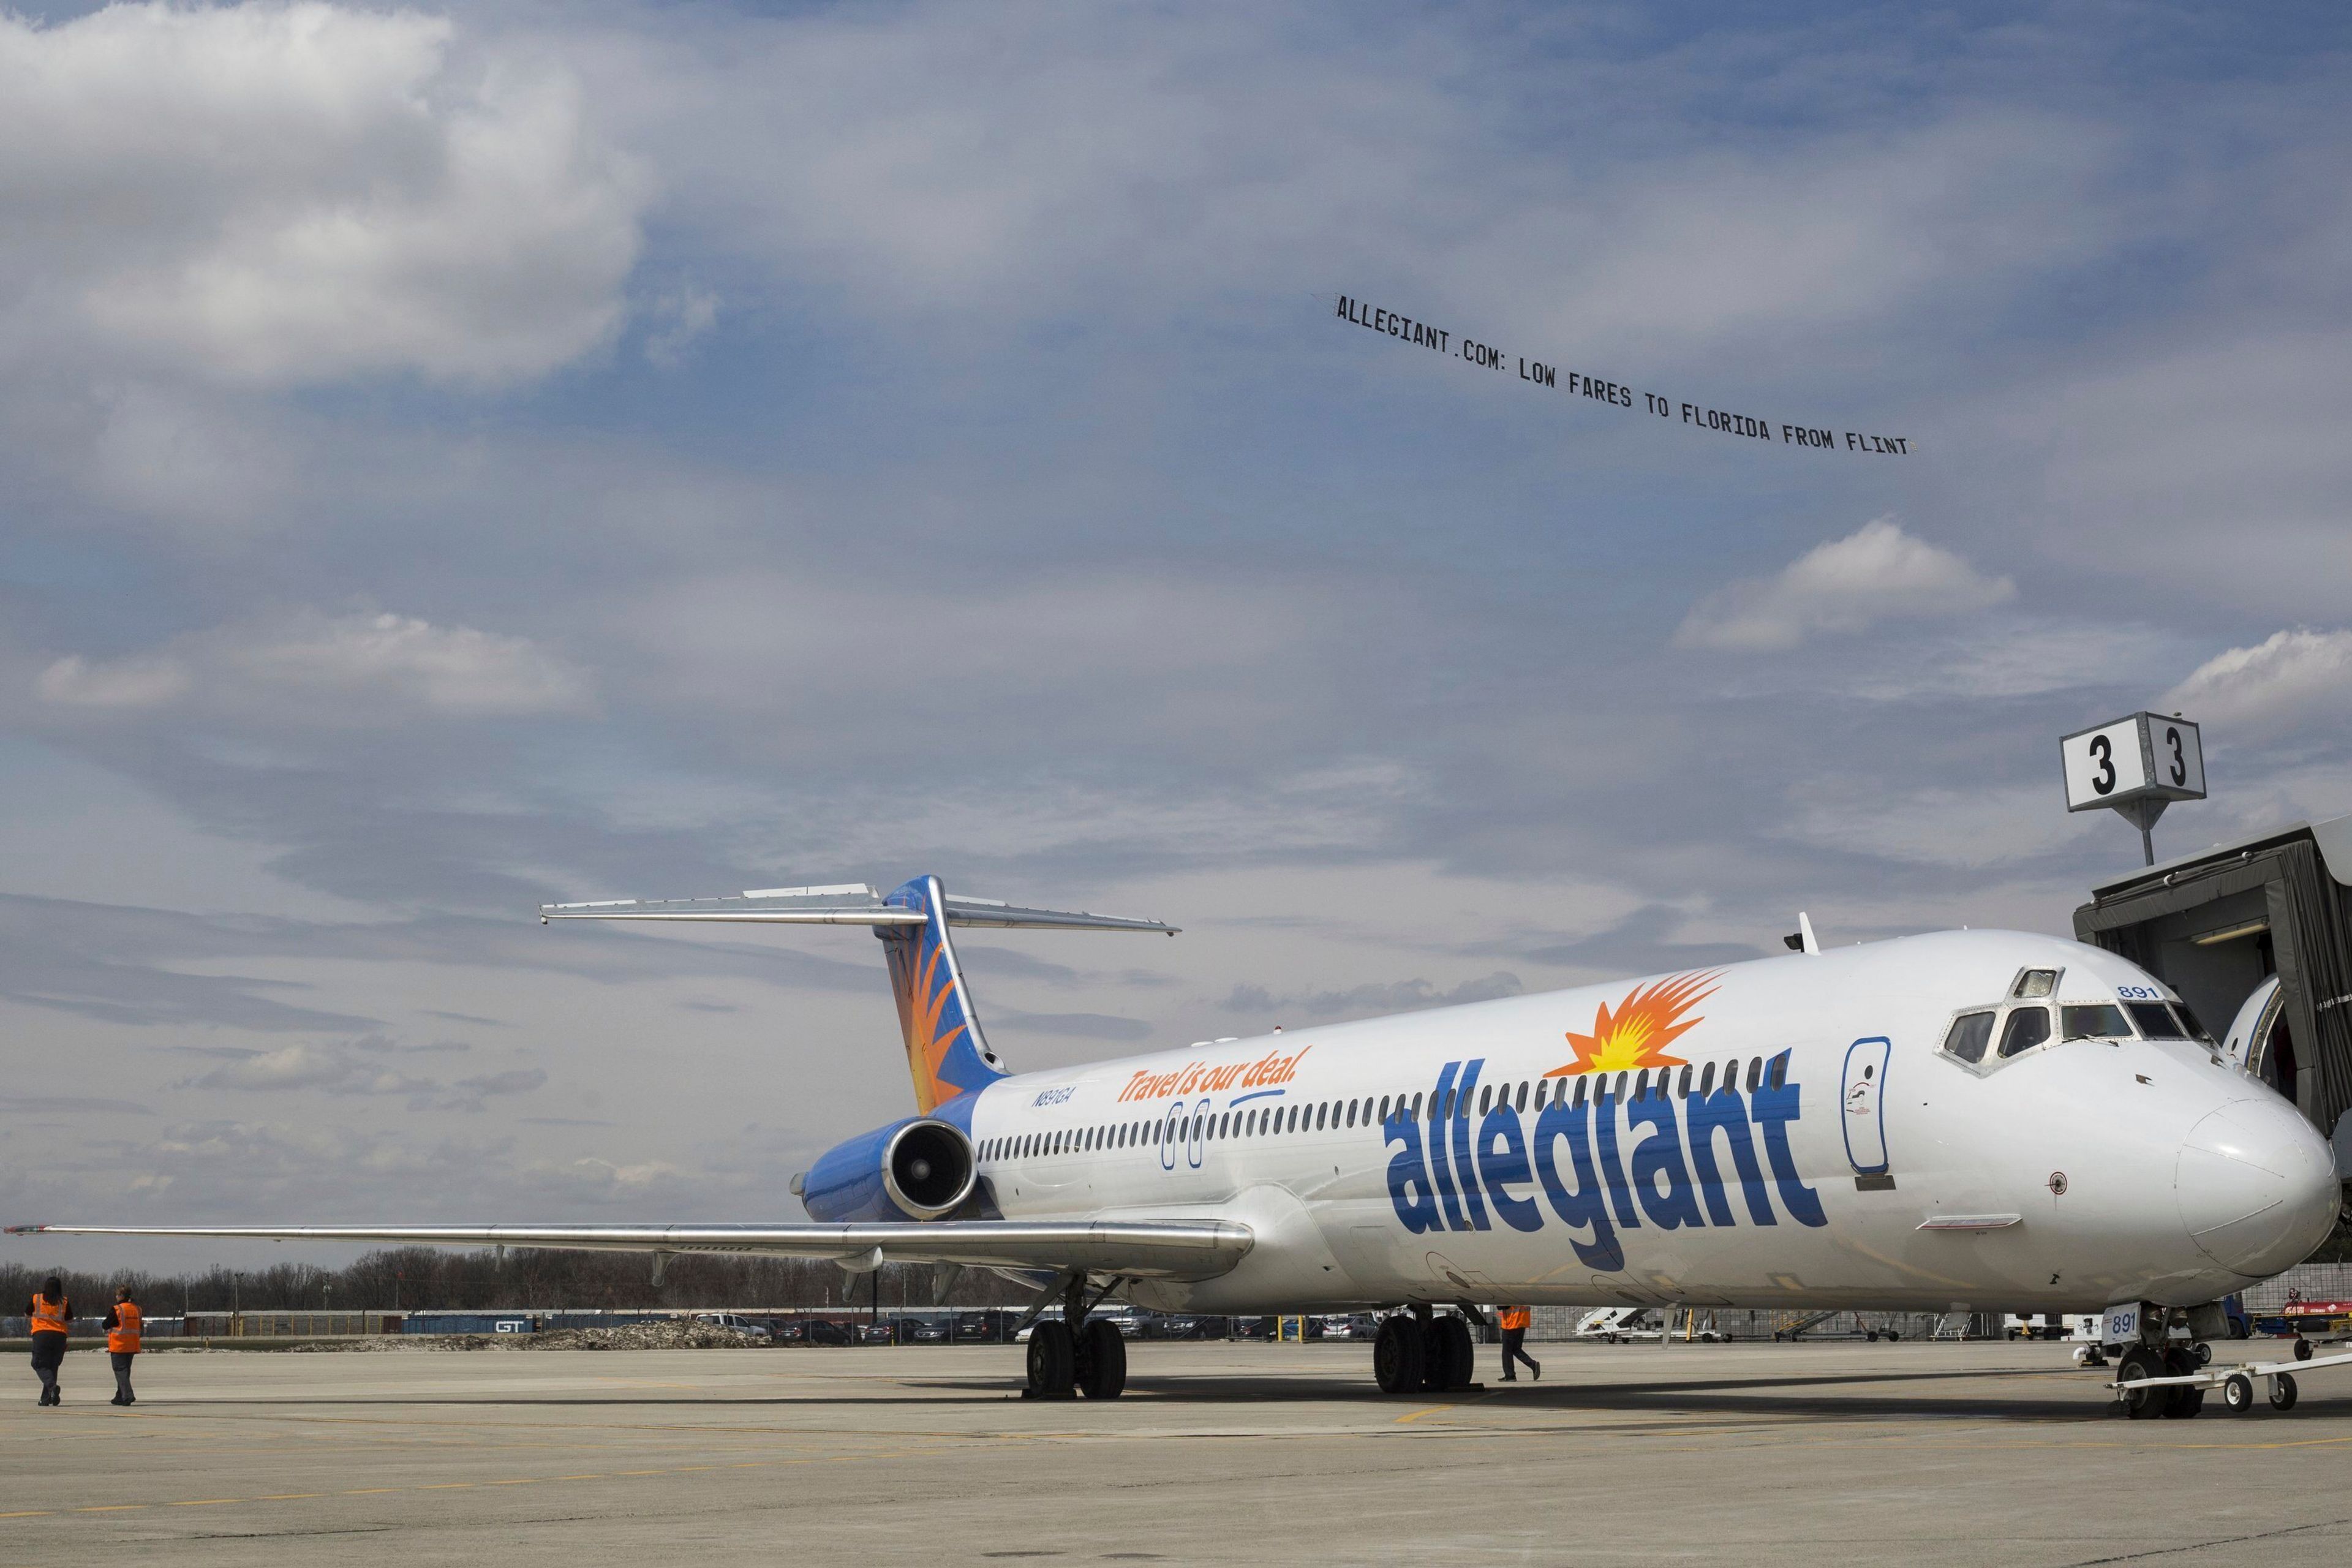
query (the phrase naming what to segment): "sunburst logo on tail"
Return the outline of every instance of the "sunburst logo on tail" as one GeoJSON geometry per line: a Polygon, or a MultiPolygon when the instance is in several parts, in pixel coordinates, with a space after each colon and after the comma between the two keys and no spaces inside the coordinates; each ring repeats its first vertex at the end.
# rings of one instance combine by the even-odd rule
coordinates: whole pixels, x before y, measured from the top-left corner
{"type": "Polygon", "coordinates": [[[1704,1020],[1702,1016],[1682,1016],[1713,992],[1719,970],[1672,978],[1633,990],[1614,1011],[1605,1003],[1600,1005],[1591,1034],[1568,1031],[1565,1037],[1576,1054],[1575,1059],[1542,1075],[1549,1078],[1687,1065],[1685,1059],[1664,1054],[1664,1047],[1704,1020]]]}

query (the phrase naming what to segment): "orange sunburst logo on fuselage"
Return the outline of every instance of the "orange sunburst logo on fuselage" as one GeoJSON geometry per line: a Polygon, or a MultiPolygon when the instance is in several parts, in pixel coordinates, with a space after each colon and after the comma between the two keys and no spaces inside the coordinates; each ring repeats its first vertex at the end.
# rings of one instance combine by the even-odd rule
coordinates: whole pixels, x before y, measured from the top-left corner
{"type": "Polygon", "coordinates": [[[1614,1011],[1605,1003],[1601,1005],[1591,1034],[1568,1031],[1565,1037],[1576,1053],[1573,1060],[1541,1075],[1549,1078],[1688,1065],[1685,1059],[1664,1054],[1664,1047],[1704,1020],[1702,1016],[1682,1016],[1712,992],[1719,971],[1673,977],[1633,991],[1614,1011]]]}

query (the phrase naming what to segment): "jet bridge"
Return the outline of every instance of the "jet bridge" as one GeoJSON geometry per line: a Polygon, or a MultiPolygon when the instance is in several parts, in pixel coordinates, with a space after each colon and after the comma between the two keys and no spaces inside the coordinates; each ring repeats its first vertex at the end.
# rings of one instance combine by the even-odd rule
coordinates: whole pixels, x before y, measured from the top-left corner
{"type": "Polygon", "coordinates": [[[2169,983],[2216,1035],[2227,1037],[2244,1005],[2275,977],[2275,998],[2246,1020],[2245,1067],[2293,1100],[2324,1133],[2335,1133],[2341,1174],[2352,1128],[2352,815],[2317,823],[2299,823],[2134,871],[2094,887],[2092,900],[2074,912],[2077,939],[2118,952],[2169,983]]]}

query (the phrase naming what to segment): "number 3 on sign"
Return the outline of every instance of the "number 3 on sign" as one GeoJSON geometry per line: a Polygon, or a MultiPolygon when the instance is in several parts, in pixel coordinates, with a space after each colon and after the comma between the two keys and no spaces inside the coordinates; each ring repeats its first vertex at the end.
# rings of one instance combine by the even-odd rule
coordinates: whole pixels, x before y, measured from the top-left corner
{"type": "Polygon", "coordinates": [[[2142,712],[2063,738],[2061,744],[2068,809],[2074,812],[2149,800],[2165,801],[2202,798],[2206,792],[2198,725],[2184,719],[2142,712]]]}
{"type": "Polygon", "coordinates": [[[2151,782],[2147,775],[2137,716],[2066,739],[2062,744],[2069,809],[2110,804],[2116,796],[2140,790],[2151,782]]]}

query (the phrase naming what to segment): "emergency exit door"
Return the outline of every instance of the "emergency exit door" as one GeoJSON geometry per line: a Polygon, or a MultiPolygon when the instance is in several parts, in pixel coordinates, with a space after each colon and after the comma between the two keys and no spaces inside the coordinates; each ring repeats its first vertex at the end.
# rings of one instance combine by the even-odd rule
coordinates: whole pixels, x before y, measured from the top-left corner
{"type": "Polygon", "coordinates": [[[1892,1044],[1886,1037],[1870,1037],[1853,1041],[1845,1056],[1841,1119],[1850,1163],[1857,1179],[1882,1178],[1881,1183],[1864,1183],[1867,1185],[1892,1185],[1883,1119],[1885,1079],[1892,1044]]]}

